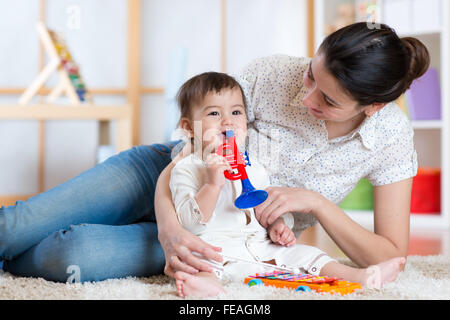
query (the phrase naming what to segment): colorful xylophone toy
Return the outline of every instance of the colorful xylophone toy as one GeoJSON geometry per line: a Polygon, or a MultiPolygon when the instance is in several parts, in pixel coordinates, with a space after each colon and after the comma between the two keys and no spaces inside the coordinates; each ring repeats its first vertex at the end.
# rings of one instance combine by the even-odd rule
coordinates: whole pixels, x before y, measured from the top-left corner
{"type": "Polygon", "coordinates": [[[272,286],[280,288],[291,288],[297,291],[314,291],[320,293],[340,294],[343,295],[351,293],[358,289],[362,288],[361,284],[357,283],[348,282],[344,280],[337,278],[322,276],[318,276],[307,274],[299,274],[280,271],[275,271],[268,273],[256,273],[256,275],[245,278],[243,282],[249,286],[262,285],[272,286]]]}

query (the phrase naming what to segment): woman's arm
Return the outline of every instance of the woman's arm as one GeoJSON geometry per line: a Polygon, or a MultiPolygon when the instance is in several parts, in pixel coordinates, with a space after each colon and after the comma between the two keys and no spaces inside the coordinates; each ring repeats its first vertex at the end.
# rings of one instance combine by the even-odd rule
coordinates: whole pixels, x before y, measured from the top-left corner
{"type": "Polygon", "coordinates": [[[255,213],[262,225],[269,224],[276,220],[279,216],[286,212],[300,212],[313,214],[318,220],[322,226],[343,252],[353,261],[363,268],[397,256],[407,256],[409,240],[409,227],[410,199],[412,184],[412,179],[402,181],[385,186],[374,187],[374,232],[367,230],[347,216],[342,209],[316,192],[298,188],[268,188],[269,196],[267,201],[255,209],[255,213]]]}
{"type": "Polygon", "coordinates": [[[175,163],[171,162],[163,171],[158,179],[155,194],[155,213],[157,221],[158,231],[158,238],[164,251],[166,260],[165,275],[173,276],[174,272],[178,270],[190,273],[194,273],[201,271],[212,272],[212,268],[207,264],[192,254],[193,251],[197,252],[209,259],[221,262],[223,258],[218,253],[221,249],[208,244],[182,227],[178,221],[173,203],[169,186],[170,175],[175,163]]]}
{"type": "Polygon", "coordinates": [[[368,231],[352,220],[337,206],[329,201],[321,201],[322,205],[316,211],[315,216],[330,236],[347,256],[362,267],[366,267],[394,257],[402,256],[407,258],[409,241],[410,211],[410,199],[412,184],[412,179],[408,179],[400,182],[382,186],[374,187],[374,232],[368,231]]]}

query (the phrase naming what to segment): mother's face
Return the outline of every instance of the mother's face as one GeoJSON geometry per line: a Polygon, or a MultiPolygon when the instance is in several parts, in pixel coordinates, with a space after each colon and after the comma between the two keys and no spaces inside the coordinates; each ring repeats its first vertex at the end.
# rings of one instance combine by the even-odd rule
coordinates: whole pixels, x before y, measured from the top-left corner
{"type": "Polygon", "coordinates": [[[308,90],[307,94],[303,99],[303,105],[308,108],[310,113],[318,119],[336,122],[343,122],[357,118],[363,117],[367,108],[359,106],[357,102],[351,97],[345,91],[334,77],[329,73],[325,67],[325,60],[323,54],[318,53],[312,60],[303,78],[304,84],[308,90]]]}

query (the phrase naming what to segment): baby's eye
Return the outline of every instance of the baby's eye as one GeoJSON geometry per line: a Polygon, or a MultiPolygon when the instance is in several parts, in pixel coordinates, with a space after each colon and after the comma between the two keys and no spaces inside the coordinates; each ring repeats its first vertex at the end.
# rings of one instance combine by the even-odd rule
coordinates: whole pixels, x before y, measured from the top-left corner
{"type": "Polygon", "coordinates": [[[208,114],[209,115],[213,116],[217,116],[220,114],[216,111],[213,111],[208,114]]]}
{"type": "Polygon", "coordinates": [[[231,113],[234,115],[239,115],[243,113],[239,110],[236,110],[231,113]]]}

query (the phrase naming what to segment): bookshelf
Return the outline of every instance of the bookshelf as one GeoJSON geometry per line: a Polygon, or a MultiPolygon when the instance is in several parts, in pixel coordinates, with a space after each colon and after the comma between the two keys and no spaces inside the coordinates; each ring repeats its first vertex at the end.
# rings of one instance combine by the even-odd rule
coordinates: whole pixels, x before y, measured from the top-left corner
{"type": "Polygon", "coordinates": [[[60,121],[71,120],[94,120],[100,123],[100,136],[104,128],[110,130],[109,122],[115,122],[114,142],[117,152],[128,149],[140,143],[136,136],[139,131],[139,99],[141,94],[163,93],[165,88],[141,87],[139,79],[140,59],[136,59],[136,53],[139,53],[139,34],[136,30],[140,28],[140,0],[127,0],[128,18],[127,30],[128,38],[127,48],[128,58],[127,64],[128,80],[128,85],[126,89],[114,88],[98,88],[83,92],[76,90],[85,85],[77,72],[64,70],[60,53],[52,42],[51,35],[45,26],[47,5],[47,0],[39,0],[39,15],[36,19],[38,23],[37,30],[29,30],[33,33],[37,31],[39,46],[40,74],[34,79],[30,79],[30,84],[28,88],[14,88],[6,87],[0,88],[0,95],[13,95],[19,98],[17,103],[8,102],[0,104],[0,120],[6,120],[35,121],[39,123],[39,130],[36,137],[30,137],[38,139],[38,181],[37,192],[25,194],[0,194],[0,207],[13,205],[19,200],[24,201],[37,194],[45,191],[45,184],[46,122],[56,120],[60,121]],[[90,94],[126,96],[127,102],[123,104],[95,104],[91,99],[90,94]],[[54,88],[45,87],[45,83],[50,74],[57,74],[59,81],[54,88]],[[70,103],[60,103],[57,98],[64,95],[68,97],[70,103]],[[77,81],[80,86],[75,86],[73,79],[77,81]]]}
{"type": "MultiPolygon", "coordinates": [[[[338,8],[346,4],[352,4],[356,7],[363,2],[375,4],[371,9],[373,14],[377,17],[376,21],[385,23],[394,28],[401,37],[409,36],[418,38],[428,47],[431,57],[431,66],[437,69],[440,77],[441,93],[441,120],[416,120],[411,122],[414,129],[416,150],[418,154],[419,166],[438,166],[441,170],[441,212],[433,214],[411,214],[411,228],[418,229],[438,228],[445,229],[450,229],[450,98],[450,61],[444,57],[450,57],[450,1],[444,0],[374,0],[370,1],[350,0],[314,0],[314,34],[316,50],[326,35],[327,25],[332,21],[337,19],[338,8]]],[[[373,226],[373,211],[346,210],[347,214],[354,220],[362,225],[369,227],[373,226]]],[[[368,21],[366,16],[363,21],[356,11],[353,22],[368,21]]]]}
{"type": "Polygon", "coordinates": [[[442,129],[443,127],[443,122],[440,120],[414,120],[416,121],[411,121],[411,123],[414,129],[417,130],[425,130],[430,129],[428,130],[437,129],[442,129]]]}

